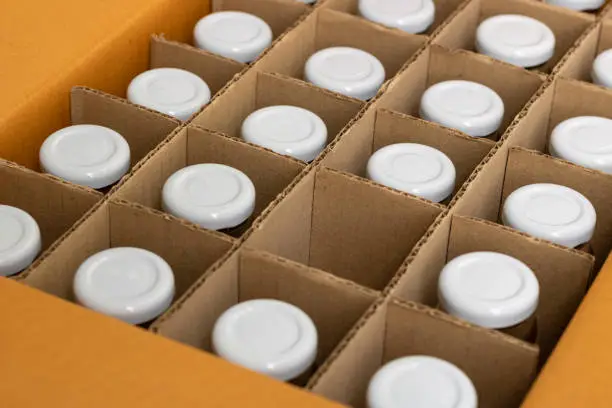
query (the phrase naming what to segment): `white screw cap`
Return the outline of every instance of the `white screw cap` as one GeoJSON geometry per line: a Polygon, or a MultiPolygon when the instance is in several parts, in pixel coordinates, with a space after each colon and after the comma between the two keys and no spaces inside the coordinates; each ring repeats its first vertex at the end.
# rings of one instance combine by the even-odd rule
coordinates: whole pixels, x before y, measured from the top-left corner
{"type": "Polygon", "coordinates": [[[317,1],[315,0],[296,0],[296,1],[308,4],[313,4],[317,1]]]}
{"type": "Polygon", "coordinates": [[[238,11],[224,11],[212,13],[201,19],[195,26],[194,32],[195,46],[215,54],[230,58],[239,62],[246,63],[253,61],[272,43],[273,35],[271,28],[265,21],[255,15],[238,11]]]}
{"type": "Polygon", "coordinates": [[[250,142],[270,149],[278,153],[290,156],[308,162],[313,161],[325,147],[327,140],[327,127],[319,116],[308,110],[294,106],[279,105],[259,109],[248,116],[242,124],[242,135],[244,139],[250,142]]]}
{"type": "Polygon", "coordinates": [[[317,330],[311,318],[299,308],[281,301],[269,299],[260,299],[239,303],[223,313],[214,326],[212,338],[214,350],[221,357],[236,364],[283,381],[289,381],[303,374],[314,362],[317,354],[318,340],[317,330]]]}
{"type": "Polygon", "coordinates": [[[460,80],[451,80],[438,83],[427,89],[421,98],[420,114],[423,119],[441,124],[445,126],[459,130],[473,137],[486,137],[498,130],[504,117],[504,103],[500,96],[490,88],[476,82],[460,80]]]}
{"type": "Polygon", "coordinates": [[[175,68],[158,68],[141,73],[132,80],[127,91],[128,98],[131,102],[169,115],[183,121],[187,120],[209,102],[211,97],[211,92],[207,84],[198,76],[186,70],[175,68]]]}
{"type": "Polygon", "coordinates": [[[464,372],[454,365],[444,360],[428,356],[410,356],[397,359],[386,364],[374,375],[370,382],[367,393],[368,408],[477,408],[478,403],[477,392],[471,380],[464,372]]]}
{"type": "Polygon", "coordinates": [[[41,235],[39,227],[34,218],[26,212],[18,208],[6,205],[0,205],[0,276],[8,276],[13,275],[27,268],[34,260],[41,250],[41,235]]]}
{"type": "Polygon", "coordinates": [[[585,167],[602,171],[607,173],[612,174],[612,120],[607,118],[591,116],[581,116],[568,119],[557,125],[551,134],[549,146],[549,150],[552,156],[564,159],[585,167]]]}
{"type": "Polygon", "coordinates": [[[367,177],[372,180],[384,185],[436,202],[441,202],[451,195],[455,187],[456,171],[452,161],[441,151],[426,145],[410,143],[401,143],[386,146],[380,149],[372,155],[368,162],[367,169],[367,177]]]}
{"type": "Polygon", "coordinates": [[[521,261],[508,255],[494,252],[473,252],[456,257],[444,267],[439,278],[439,301],[444,310],[450,314],[482,327],[497,329],[512,327],[523,322],[532,316],[537,308],[539,297],[539,283],[531,269],[521,261]]]}
{"type": "Polygon", "coordinates": [[[78,268],[74,280],[74,293],[79,304],[134,325],[142,324],[151,321],[163,313],[170,305],[174,296],[175,288],[173,271],[166,261],[154,253],[140,248],[120,247],[105,250],[91,256],[78,268]]]}
{"type": "Polygon", "coordinates": [[[166,212],[212,230],[218,230],[236,227],[244,222],[252,215],[255,205],[255,187],[247,175],[237,169],[221,164],[198,164],[186,167],[174,173],[166,182],[163,188],[162,195],[163,208],[166,212]]]}
{"type": "Polygon", "coordinates": [[[363,100],[367,100],[374,97],[384,82],[385,78],[385,70],[383,65],[376,57],[369,53],[359,49],[348,47],[331,47],[317,52],[308,59],[305,66],[305,79],[317,86],[351,97],[363,100]]]}
{"type": "Polygon", "coordinates": [[[130,148],[126,140],[118,133],[111,129],[96,125],[74,125],[62,129],[49,136],[42,145],[39,154],[42,170],[76,184],[98,189],[109,186],[120,180],[128,171],[130,167],[130,148]]]}
{"type": "Polygon", "coordinates": [[[596,211],[592,204],[585,196],[570,188],[554,184],[531,184],[517,189],[507,197],[503,207],[502,220],[505,225],[539,238],[548,240],[558,244],[573,248],[590,241],[594,234],[596,223],[596,211]]]}
{"type": "Polygon", "coordinates": [[[607,49],[609,50],[604,51],[598,55],[593,64],[591,75],[593,83],[602,86],[609,88],[612,88],[612,49],[607,49]]]}
{"type": "Polygon", "coordinates": [[[583,11],[590,10],[595,10],[601,7],[605,4],[605,0],[545,0],[546,3],[559,6],[564,7],[575,10],[583,11]]]}
{"type": "Polygon", "coordinates": [[[520,67],[534,67],[545,63],[554,55],[555,45],[555,36],[553,32],[548,26],[536,19],[522,15],[504,14],[485,19],[479,26],[476,35],[476,48],[478,52],[520,67]]]}
{"type": "Polygon", "coordinates": [[[435,5],[433,0],[359,0],[359,11],[361,15],[367,19],[393,28],[397,28],[409,33],[421,33],[425,31],[433,24],[435,17],[435,5]]]}

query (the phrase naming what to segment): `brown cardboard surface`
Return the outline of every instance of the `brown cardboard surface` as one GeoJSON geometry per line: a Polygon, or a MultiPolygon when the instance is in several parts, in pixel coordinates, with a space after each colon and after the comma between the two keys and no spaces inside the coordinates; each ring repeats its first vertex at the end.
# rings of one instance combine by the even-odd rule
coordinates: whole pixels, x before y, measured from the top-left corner
{"type": "Polygon", "coordinates": [[[317,396],[248,372],[207,354],[129,326],[6,279],[0,279],[0,320],[6,333],[12,334],[0,337],[0,345],[4,354],[0,364],[0,388],[3,394],[3,403],[10,407],[33,408],[42,404],[72,408],[87,406],[93,408],[146,406],[153,408],[211,406],[222,408],[241,407],[340,407],[317,396]],[[34,383],[36,391],[31,392],[34,383]]]}

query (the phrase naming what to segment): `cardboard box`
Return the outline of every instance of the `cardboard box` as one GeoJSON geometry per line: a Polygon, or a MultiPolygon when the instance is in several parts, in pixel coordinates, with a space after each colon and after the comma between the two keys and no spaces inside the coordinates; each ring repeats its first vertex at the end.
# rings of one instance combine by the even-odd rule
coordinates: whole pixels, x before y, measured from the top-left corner
{"type": "MultiPolygon", "coordinates": [[[[37,86],[49,82],[39,94],[26,87],[10,92],[23,98],[20,107],[0,118],[0,156],[31,168],[0,160],[0,201],[31,211],[42,227],[45,251],[30,268],[12,280],[0,279],[0,316],[7,330],[0,343],[7,357],[0,362],[3,397],[12,406],[40,406],[40,401],[63,406],[235,406],[336,406],[331,401],[363,408],[366,384],[379,366],[396,357],[420,353],[445,358],[465,370],[477,386],[481,408],[518,407],[545,363],[545,368],[525,404],[540,407],[576,406],[592,387],[590,406],[608,406],[609,388],[596,364],[607,364],[607,358],[591,357],[586,386],[573,375],[573,367],[585,370],[582,348],[596,356],[591,339],[604,340],[596,331],[604,315],[607,269],[603,270],[564,338],[559,340],[612,247],[612,220],[607,207],[612,198],[612,177],[548,156],[547,140],[554,125],[578,113],[611,117],[612,92],[584,82],[590,61],[606,42],[607,14],[573,12],[531,0],[436,0],[438,15],[429,32],[416,36],[370,22],[357,15],[356,0],[322,0],[314,7],[292,0],[214,0],[212,10],[241,10],[258,15],[270,24],[276,40],[253,64],[243,65],[192,47],[190,37],[194,23],[209,10],[206,0],[134,2],[108,17],[95,7],[108,38],[95,48],[101,37],[98,25],[53,61],[65,72],[56,82],[40,71],[37,86]],[[224,310],[242,300],[266,297],[284,300],[303,308],[314,320],[321,336],[315,369],[300,384],[307,392],[259,376],[210,356],[212,325],[224,310]],[[533,269],[541,285],[541,301],[537,311],[539,335],[535,345],[455,319],[438,310],[436,280],[444,264],[459,255],[476,250],[493,250],[519,258],[533,269]],[[145,332],[75,305],[71,284],[78,265],[95,252],[116,246],[137,246],[156,252],[170,263],[176,274],[177,290],[174,305],[145,332]],[[161,211],[161,187],[170,174],[187,165],[206,162],[224,163],[244,171],[254,182],[257,193],[255,214],[235,236],[205,230],[161,211]],[[38,147],[50,132],[71,123],[96,123],[114,128],[125,136],[133,151],[132,170],[105,195],[36,172],[38,147]],[[556,182],[577,189],[592,201],[600,217],[593,243],[595,256],[540,240],[499,225],[499,213],[505,199],[517,187],[536,182],[556,182]],[[367,160],[378,148],[401,141],[427,144],[446,153],[455,163],[458,181],[450,201],[438,205],[364,179],[367,160]],[[478,81],[494,89],[504,99],[505,115],[499,132],[480,140],[418,118],[420,98],[428,86],[451,78],[478,81]],[[298,105],[321,115],[329,129],[327,149],[310,165],[241,140],[241,122],[255,109],[278,104],[298,105]],[[522,13],[541,19],[554,30],[558,45],[554,58],[539,70],[524,70],[473,52],[474,31],[483,18],[502,13],[522,13]],[[166,65],[191,70],[209,83],[215,98],[186,124],[124,100],[126,84],[138,71],[166,65]],[[354,46],[370,52],[382,61],[388,78],[377,96],[366,103],[319,88],[303,81],[303,64],[313,52],[331,46],[354,46]],[[37,393],[27,392],[35,381],[37,393]]],[[[67,39],[72,31],[61,29],[51,40],[67,39]]],[[[32,61],[22,49],[22,65],[32,61]]],[[[59,10],[76,6],[67,1],[59,10]]]]}

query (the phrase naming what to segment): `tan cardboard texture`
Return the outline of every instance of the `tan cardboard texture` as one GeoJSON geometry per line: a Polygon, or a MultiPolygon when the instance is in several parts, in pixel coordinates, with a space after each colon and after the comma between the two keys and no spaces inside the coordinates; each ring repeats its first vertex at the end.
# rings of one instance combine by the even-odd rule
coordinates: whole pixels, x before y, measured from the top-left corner
{"type": "Polygon", "coordinates": [[[370,53],[379,59],[385,69],[387,79],[393,77],[400,69],[426,41],[426,37],[386,28],[352,15],[323,8],[320,8],[309,16],[299,25],[285,36],[283,40],[275,45],[253,68],[263,71],[275,72],[299,78],[303,78],[304,65],[309,57],[317,51],[330,47],[339,46],[345,46],[357,48],[370,53]]]}
{"type": "Polygon", "coordinates": [[[40,174],[10,162],[0,159],[0,205],[10,205],[21,209],[27,212],[35,219],[39,226],[41,234],[43,251],[70,229],[81,217],[101,199],[101,195],[88,189],[72,185],[51,176],[40,174]]]}
{"type": "Polygon", "coordinates": [[[322,167],[303,178],[288,194],[287,198],[278,204],[247,239],[247,245],[274,253],[336,275],[373,289],[380,290],[388,284],[398,267],[422,235],[441,212],[441,206],[375,184],[360,178],[322,167]]]}
{"type": "Polygon", "coordinates": [[[607,20],[602,20],[596,24],[592,25],[584,34],[572,51],[567,53],[555,69],[555,74],[561,77],[577,79],[582,81],[591,82],[591,72],[594,60],[600,52],[604,51],[612,46],[612,29],[611,22],[607,20]]]}
{"type": "Polygon", "coordinates": [[[501,14],[522,14],[536,19],[547,25],[554,32],[556,45],[554,55],[547,63],[537,67],[538,71],[550,73],[560,60],[573,46],[580,37],[595,20],[594,16],[584,13],[578,13],[569,9],[531,0],[472,0],[468,5],[455,15],[454,19],[439,32],[433,42],[453,49],[459,48],[473,51],[475,46],[475,36],[478,25],[487,18],[501,14]]]}
{"type": "Polygon", "coordinates": [[[223,93],[195,118],[193,123],[202,125],[209,129],[223,132],[230,136],[240,138],[242,124],[248,115],[257,110],[265,107],[277,105],[287,105],[296,106],[309,110],[317,115],[325,122],[328,133],[328,143],[355,117],[363,106],[363,102],[324,90],[299,80],[279,74],[258,72],[251,70],[228,88],[228,92],[223,93]]]}
{"type": "Polygon", "coordinates": [[[135,247],[150,250],[165,259],[171,266],[175,276],[176,298],[180,297],[207,269],[230,249],[234,241],[222,234],[198,229],[158,212],[131,203],[116,201],[108,201],[103,203],[51,252],[41,259],[22,275],[23,283],[68,300],[73,300],[72,284],[74,275],[82,262],[95,253],[113,247],[135,247]]]}
{"type": "MultiPolygon", "coordinates": [[[[434,0],[435,10],[435,19],[432,25],[423,33],[427,35],[432,35],[438,27],[447,21],[451,16],[462,4],[467,2],[464,0],[434,0]]],[[[356,15],[359,15],[359,0],[328,0],[322,3],[321,8],[328,8],[339,11],[356,15]]]]}
{"type": "Polygon", "coordinates": [[[228,165],[244,172],[253,182],[256,192],[256,201],[253,219],[270,204],[283,189],[288,186],[304,167],[301,162],[272,152],[250,144],[242,140],[228,137],[220,133],[192,126],[181,130],[170,140],[152,155],[149,160],[134,172],[117,191],[118,197],[141,204],[148,207],[161,210],[161,194],[164,183],[175,172],[187,166],[200,163],[216,163],[228,165]]]}
{"type": "Polygon", "coordinates": [[[243,248],[228,257],[223,262],[212,269],[191,289],[189,294],[182,299],[150,328],[160,334],[212,353],[211,337],[215,322],[224,311],[240,302],[256,299],[275,299],[287,302],[300,308],[313,319],[318,332],[318,350],[315,367],[321,365],[332,351],[375,300],[377,293],[326,273],[262,252],[243,248]]]}
{"type": "Polygon", "coordinates": [[[370,315],[365,317],[352,340],[336,351],[335,357],[322,373],[309,384],[314,392],[336,401],[359,408],[366,408],[365,397],[368,384],[377,369],[386,363],[397,358],[413,355],[426,355],[444,359],[458,366],[470,377],[476,387],[481,408],[515,408],[522,399],[535,375],[538,355],[537,348],[502,334],[481,329],[465,324],[439,312],[417,304],[392,300],[382,304],[370,315]]]}
{"type": "Polygon", "coordinates": [[[94,408],[146,406],[152,408],[211,406],[222,408],[244,407],[251,408],[266,406],[305,408],[337,408],[342,407],[320,397],[251,373],[207,354],[140,330],[6,279],[0,279],[0,317],[4,330],[12,335],[0,337],[0,346],[5,354],[2,359],[0,374],[4,404],[11,407],[34,408],[45,404],[67,408],[89,407],[94,408]],[[24,392],[35,384],[37,392],[24,392]],[[71,386],[67,388],[67,384],[78,385],[78,389],[71,386]]]}

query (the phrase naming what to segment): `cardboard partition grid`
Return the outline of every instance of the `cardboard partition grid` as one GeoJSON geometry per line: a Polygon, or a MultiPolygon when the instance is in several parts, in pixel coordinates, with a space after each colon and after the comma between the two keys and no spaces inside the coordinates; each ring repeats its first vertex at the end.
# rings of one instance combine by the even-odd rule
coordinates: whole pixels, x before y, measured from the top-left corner
{"type": "Polygon", "coordinates": [[[387,28],[352,15],[324,8],[318,8],[286,35],[281,42],[276,43],[253,67],[260,71],[275,72],[301,79],[304,77],[304,66],[309,57],[317,51],[330,47],[343,46],[357,48],[368,52],[378,58],[384,67],[387,79],[392,78],[400,69],[428,40],[425,36],[409,34],[398,30],[387,28]]]}
{"type": "Polygon", "coordinates": [[[116,196],[157,210],[162,210],[161,197],[163,185],[173,173],[187,166],[202,163],[216,163],[228,165],[244,172],[252,181],[256,190],[256,201],[254,214],[247,223],[251,223],[293,180],[305,167],[301,162],[250,144],[240,139],[232,138],[218,132],[190,125],[177,133],[134,172],[116,189],[116,196]]]}
{"type": "Polygon", "coordinates": [[[41,234],[43,252],[66,232],[91,208],[102,198],[101,194],[60,180],[52,176],[38,173],[4,160],[0,159],[0,205],[7,205],[19,208],[30,214],[37,221],[41,234]]]}
{"type": "Polygon", "coordinates": [[[439,31],[433,42],[453,49],[459,49],[474,50],[476,31],[479,24],[486,19],[496,15],[505,14],[522,14],[536,19],[547,25],[554,32],[556,43],[554,55],[548,62],[535,68],[542,72],[550,73],[556,65],[595,20],[594,16],[584,13],[580,13],[561,7],[554,6],[544,3],[531,0],[471,0],[444,28],[439,31]]]}
{"type": "Polygon", "coordinates": [[[479,408],[513,408],[519,405],[535,376],[538,360],[538,351],[536,347],[502,334],[468,325],[440,312],[415,303],[392,299],[378,305],[360,323],[351,340],[338,349],[330,362],[309,385],[313,392],[342,403],[358,408],[366,408],[365,396],[370,379],[381,366],[398,358],[415,355],[426,355],[440,358],[455,364],[471,378],[477,390],[479,408]]]}
{"type": "Polygon", "coordinates": [[[489,87],[499,95],[504,103],[504,117],[499,130],[488,138],[498,140],[514,119],[545,81],[543,75],[506,64],[485,56],[463,50],[450,50],[438,45],[432,45],[425,48],[421,54],[405,67],[389,85],[385,93],[374,103],[377,108],[386,108],[415,116],[419,116],[421,98],[426,89],[437,83],[450,80],[464,80],[477,82],[489,87]]]}
{"type": "Polygon", "coordinates": [[[371,155],[378,150],[389,145],[399,143],[414,143],[423,144],[438,149],[449,157],[455,166],[456,170],[456,184],[453,195],[458,191],[474,170],[496,144],[488,139],[470,137],[458,131],[440,126],[412,116],[385,109],[370,110],[360,121],[350,128],[323,160],[324,165],[365,177],[367,163],[371,155]]]}
{"type": "Polygon", "coordinates": [[[277,105],[289,105],[301,107],[311,111],[316,114],[325,122],[328,132],[328,143],[334,140],[335,136],[355,117],[363,106],[363,102],[327,91],[297,79],[274,73],[268,73],[251,70],[230,86],[227,90],[208,106],[194,119],[193,123],[202,125],[206,128],[223,132],[230,136],[240,138],[242,124],[249,114],[261,108],[277,105]]]}
{"type": "Polygon", "coordinates": [[[555,73],[557,76],[576,79],[587,82],[592,82],[592,68],[596,57],[602,52],[612,48],[612,20],[604,19],[587,30],[573,50],[567,54],[555,69],[555,73]]]}
{"type": "Polygon", "coordinates": [[[594,261],[592,257],[583,253],[553,245],[491,222],[471,217],[455,215],[445,218],[427,242],[420,249],[414,259],[400,272],[396,284],[389,290],[392,295],[411,301],[416,301],[434,307],[438,304],[437,291],[438,277],[445,264],[460,255],[471,252],[482,251],[500,252],[514,257],[526,263],[535,273],[540,284],[540,302],[536,313],[538,329],[538,344],[542,350],[542,357],[546,358],[552,350],[573,315],[586,292],[592,271],[594,261]]]}
{"type": "Polygon", "coordinates": [[[267,251],[328,272],[370,288],[380,290],[387,285],[404,259],[442,210],[442,206],[381,186],[355,176],[323,167],[313,169],[303,177],[254,229],[245,241],[247,246],[267,251]]]}
{"type": "MultiPolygon", "coordinates": [[[[467,1],[464,0],[433,0],[435,7],[435,19],[433,23],[424,33],[426,35],[431,35],[435,32],[437,28],[444,24],[461,5],[467,1]]],[[[321,8],[327,8],[355,15],[360,15],[359,8],[359,0],[327,0],[323,2],[321,8]]]]}
{"type": "Polygon", "coordinates": [[[213,352],[211,341],[214,324],[219,316],[229,308],[240,302],[256,299],[275,299],[287,302],[300,308],[313,319],[318,332],[318,352],[315,364],[315,368],[321,365],[369,307],[377,298],[377,292],[359,286],[329,274],[264,252],[244,248],[234,252],[200,279],[188,294],[154,324],[150,329],[162,335],[209,352],[213,352]]]}
{"type": "Polygon", "coordinates": [[[73,280],[78,267],[90,256],[109,248],[120,247],[136,247],[151,251],[162,257],[172,268],[175,276],[176,298],[180,297],[209,267],[231,249],[236,240],[222,234],[199,229],[164,214],[129,202],[111,199],[103,202],[68,235],[56,246],[22,275],[22,281],[28,285],[73,302],[73,280]]]}

